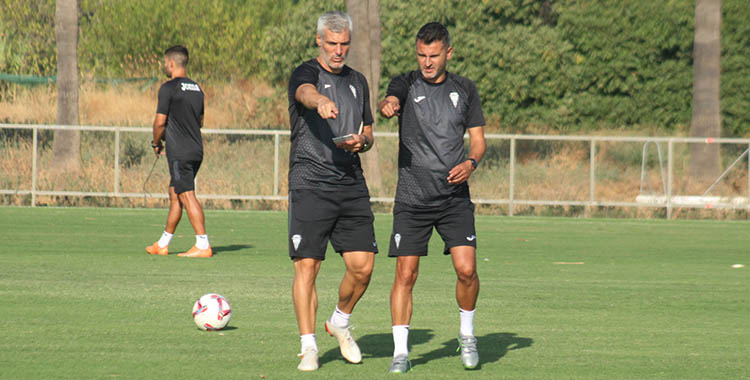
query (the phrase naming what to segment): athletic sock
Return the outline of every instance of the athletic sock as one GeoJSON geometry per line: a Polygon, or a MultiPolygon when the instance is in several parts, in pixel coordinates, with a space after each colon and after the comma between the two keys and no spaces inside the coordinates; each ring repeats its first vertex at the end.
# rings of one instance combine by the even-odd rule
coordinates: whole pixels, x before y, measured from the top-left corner
{"type": "Polygon", "coordinates": [[[473,327],[473,322],[474,316],[476,309],[469,311],[464,310],[459,307],[460,317],[460,334],[466,336],[474,336],[473,327]]]}
{"type": "Polygon", "coordinates": [[[171,241],[173,234],[164,231],[158,242],[158,246],[161,248],[167,247],[171,241]]]}
{"type": "Polygon", "coordinates": [[[392,330],[394,345],[394,352],[393,356],[395,357],[399,355],[408,355],[408,339],[409,325],[393,325],[392,330]]]}
{"type": "Polygon", "coordinates": [[[196,235],[196,242],[195,244],[198,249],[205,249],[209,248],[209,243],[207,235],[196,235]]]}
{"type": "Polygon", "coordinates": [[[337,305],[330,319],[331,323],[335,326],[339,327],[344,328],[348,327],[351,315],[341,311],[337,305]]]}
{"type": "Polygon", "coordinates": [[[311,348],[315,350],[316,351],[318,351],[318,349],[316,341],[315,334],[305,334],[300,336],[301,346],[301,352],[303,353],[305,352],[307,348],[311,348]]]}

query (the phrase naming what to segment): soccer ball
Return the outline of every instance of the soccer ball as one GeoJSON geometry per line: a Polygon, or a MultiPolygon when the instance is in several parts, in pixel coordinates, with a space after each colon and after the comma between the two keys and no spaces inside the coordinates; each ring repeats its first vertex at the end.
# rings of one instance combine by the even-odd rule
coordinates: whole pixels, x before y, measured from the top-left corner
{"type": "Polygon", "coordinates": [[[221,295],[213,293],[209,293],[199,298],[194,304],[192,313],[194,321],[198,328],[205,331],[210,331],[219,330],[225,327],[231,319],[231,307],[228,301],[221,295]]]}

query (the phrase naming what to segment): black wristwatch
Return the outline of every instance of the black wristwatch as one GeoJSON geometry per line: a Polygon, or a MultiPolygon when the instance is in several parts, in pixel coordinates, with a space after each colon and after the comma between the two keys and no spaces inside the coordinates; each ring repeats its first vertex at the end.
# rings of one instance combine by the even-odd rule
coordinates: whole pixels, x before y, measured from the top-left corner
{"type": "Polygon", "coordinates": [[[154,149],[160,146],[159,144],[154,144],[153,141],[151,145],[153,147],[151,148],[155,148],[154,149]]]}
{"type": "Polygon", "coordinates": [[[478,165],[478,163],[475,159],[471,158],[466,159],[471,162],[473,169],[476,169],[478,165]]]}
{"type": "Polygon", "coordinates": [[[372,144],[367,135],[361,135],[364,137],[365,141],[365,142],[360,149],[359,153],[363,153],[369,150],[372,146],[372,144]]]}

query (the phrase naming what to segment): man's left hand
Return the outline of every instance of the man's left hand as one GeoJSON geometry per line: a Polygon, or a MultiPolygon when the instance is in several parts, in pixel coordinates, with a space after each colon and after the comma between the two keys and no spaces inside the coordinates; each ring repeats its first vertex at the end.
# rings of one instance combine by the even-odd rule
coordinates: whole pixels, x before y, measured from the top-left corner
{"type": "Polygon", "coordinates": [[[460,184],[468,180],[470,176],[473,172],[475,170],[470,160],[466,160],[453,168],[449,173],[447,180],[449,184],[460,184]]]}

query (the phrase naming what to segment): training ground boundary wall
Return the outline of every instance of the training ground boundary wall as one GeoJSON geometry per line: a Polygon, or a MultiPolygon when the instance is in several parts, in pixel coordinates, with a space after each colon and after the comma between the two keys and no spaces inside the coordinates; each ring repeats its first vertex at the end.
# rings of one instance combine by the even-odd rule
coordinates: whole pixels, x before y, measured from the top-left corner
{"type": "MultiPolygon", "coordinates": [[[[742,197],[696,196],[673,195],[674,171],[674,143],[703,144],[736,144],[748,149],[741,157],[736,160],[735,165],[750,149],[750,139],[734,138],[664,137],[614,136],[592,136],[485,134],[486,140],[507,140],[510,144],[509,163],[507,177],[509,187],[507,198],[472,199],[473,203],[482,204],[505,205],[508,209],[508,215],[513,216],[515,206],[572,206],[595,207],[645,207],[666,209],[666,218],[671,218],[674,207],[690,208],[743,209],[750,212],[750,154],[747,154],[747,195],[742,197]],[[589,161],[589,193],[588,200],[548,200],[518,199],[515,194],[516,164],[516,142],[534,140],[588,142],[590,150],[589,161]],[[597,144],[602,142],[622,142],[666,144],[667,148],[666,169],[666,178],[662,178],[664,184],[663,195],[640,195],[632,202],[614,202],[597,200],[595,195],[596,183],[596,158],[597,144]]],[[[0,194],[11,195],[31,195],[31,207],[36,207],[36,196],[109,197],[167,198],[168,194],[148,194],[141,192],[122,192],[119,187],[120,173],[120,136],[122,132],[152,134],[151,128],[135,127],[36,125],[24,124],[0,124],[0,129],[10,129],[31,130],[33,138],[32,163],[32,180],[30,189],[0,189],[0,194]],[[68,130],[106,132],[113,134],[114,170],[111,192],[50,191],[37,189],[38,157],[38,137],[41,130],[68,130]]],[[[282,174],[279,167],[280,143],[281,136],[288,138],[290,131],[286,130],[220,129],[209,129],[204,128],[201,133],[209,134],[271,136],[274,144],[273,159],[273,194],[224,195],[220,194],[198,194],[199,199],[236,200],[255,200],[286,201],[289,196],[279,193],[279,179],[282,174]]],[[[376,137],[397,138],[399,134],[392,132],[375,132],[376,137]]],[[[394,198],[384,197],[371,197],[372,202],[393,202],[394,198]]]]}

